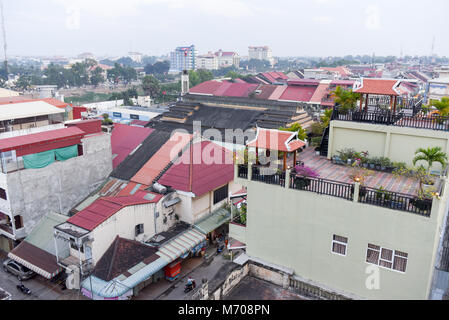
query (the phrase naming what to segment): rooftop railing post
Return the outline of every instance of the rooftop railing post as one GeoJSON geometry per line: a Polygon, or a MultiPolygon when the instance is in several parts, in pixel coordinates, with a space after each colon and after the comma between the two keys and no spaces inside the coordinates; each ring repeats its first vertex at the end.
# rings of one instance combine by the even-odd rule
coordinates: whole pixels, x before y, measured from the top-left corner
{"type": "Polygon", "coordinates": [[[237,161],[235,161],[234,166],[234,179],[239,178],[239,174],[238,176],[239,170],[239,163],[238,165],[237,161]]]}
{"type": "Polygon", "coordinates": [[[291,173],[289,169],[288,168],[285,172],[285,188],[287,188],[288,189],[290,185],[290,173],[291,173]]]}
{"type": "Polygon", "coordinates": [[[353,202],[358,202],[359,200],[359,196],[360,184],[359,182],[355,182],[354,185],[354,191],[353,198],[353,202]]]}

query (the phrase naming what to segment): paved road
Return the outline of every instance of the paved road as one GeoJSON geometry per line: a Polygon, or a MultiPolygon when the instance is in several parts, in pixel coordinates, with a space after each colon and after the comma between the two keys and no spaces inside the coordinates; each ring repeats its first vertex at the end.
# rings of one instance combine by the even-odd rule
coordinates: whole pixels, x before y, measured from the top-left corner
{"type": "MultiPolygon", "coordinates": [[[[195,279],[197,286],[201,284],[201,280],[204,278],[211,280],[216,274],[219,270],[224,264],[229,263],[229,260],[223,258],[223,254],[221,254],[214,257],[212,261],[208,264],[202,265],[192,271],[189,275],[195,279]]],[[[181,281],[177,283],[174,287],[165,292],[165,294],[158,298],[161,300],[182,300],[187,296],[184,292],[184,287],[187,281],[187,277],[184,277],[181,281]]]]}
{"type": "Polygon", "coordinates": [[[57,287],[58,285],[50,282],[38,276],[36,276],[33,278],[22,282],[24,285],[31,290],[32,294],[30,295],[26,295],[19,291],[16,286],[20,283],[19,282],[16,276],[8,272],[6,272],[0,267],[0,287],[7,291],[12,295],[11,300],[55,300],[66,299],[68,296],[72,296],[72,299],[77,299],[70,290],[66,290],[62,292],[57,287]]]}

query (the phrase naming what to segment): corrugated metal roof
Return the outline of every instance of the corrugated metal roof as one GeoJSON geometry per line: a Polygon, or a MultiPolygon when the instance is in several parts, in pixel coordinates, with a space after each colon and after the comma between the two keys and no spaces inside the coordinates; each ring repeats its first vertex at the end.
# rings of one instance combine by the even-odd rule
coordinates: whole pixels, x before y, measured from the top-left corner
{"type": "Polygon", "coordinates": [[[192,135],[177,132],[159,149],[131,179],[131,181],[138,183],[147,185],[151,185],[153,181],[170,162],[170,161],[175,160],[171,157],[176,157],[181,150],[191,141],[192,135]]]}
{"type": "Polygon", "coordinates": [[[65,222],[69,217],[53,213],[49,213],[43,217],[26,238],[15,248],[7,256],[39,274],[48,279],[50,279],[63,270],[57,263],[56,258],[56,253],[53,234],[53,229],[55,226],[65,222]]]}
{"type": "Polygon", "coordinates": [[[66,111],[43,101],[32,101],[30,102],[26,102],[16,103],[13,105],[5,105],[0,108],[0,121],[6,120],[17,119],[39,116],[45,115],[56,114],[62,114],[66,111]]]}
{"type": "Polygon", "coordinates": [[[2,139],[0,141],[0,150],[3,151],[16,150],[21,149],[30,148],[37,145],[49,144],[51,148],[51,143],[52,143],[64,140],[69,140],[71,139],[78,140],[83,137],[85,133],[80,129],[76,127],[67,128],[45,131],[31,134],[20,136],[2,139]]]}
{"type": "Polygon", "coordinates": [[[223,224],[230,221],[231,215],[231,213],[227,210],[223,208],[220,208],[212,213],[207,217],[203,219],[193,226],[206,235],[207,234],[214,230],[223,224]]]}
{"type": "Polygon", "coordinates": [[[99,198],[90,205],[67,220],[67,222],[90,231],[94,229],[113,215],[123,208],[127,206],[157,202],[160,198],[160,196],[153,200],[148,200],[144,198],[146,191],[132,196],[114,197],[107,197],[99,198]]]}
{"type": "Polygon", "coordinates": [[[195,143],[192,147],[185,151],[181,157],[176,161],[158,181],[160,183],[166,186],[170,186],[174,189],[189,192],[193,192],[196,196],[200,196],[232,181],[234,177],[233,156],[231,152],[210,141],[204,141],[199,143],[195,143]],[[191,185],[190,182],[190,174],[192,174],[191,185]],[[189,161],[192,155],[193,162],[189,161]]]}

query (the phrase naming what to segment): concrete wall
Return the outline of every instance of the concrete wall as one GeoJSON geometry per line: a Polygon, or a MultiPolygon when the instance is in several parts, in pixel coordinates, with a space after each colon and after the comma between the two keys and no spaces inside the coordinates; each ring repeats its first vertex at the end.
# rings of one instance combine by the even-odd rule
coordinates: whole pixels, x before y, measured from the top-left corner
{"type": "Polygon", "coordinates": [[[50,212],[60,213],[66,215],[77,204],[85,198],[99,186],[108,176],[112,170],[112,159],[110,139],[110,135],[106,134],[87,137],[82,140],[84,150],[83,155],[64,161],[57,161],[44,168],[38,169],[26,169],[6,174],[8,193],[12,214],[22,216],[26,232],[29,233],[42,216],[50,212]]]}
{"type": "MultiPolygon", "coordinates": [[[[352,148],[358,151],[368,151],[371,157],[377,157],[384,156],[389,158],[393,161],[402,162],[412,165],[412,160],[418,148],[441,147],[443,152],[449,153],[449,132],[434,130],[410,128],[403,127],[369,124],[345,121],[331,121],[328,158],[338,154],[337,151],[347,148],[352,148]]],[[[434,164],[431,170],[441,170],[441,164],[434,164]]],[[[418,162],[417,165],[422,164],[426,166],[427,164],[423,162],[418,162]]]]}
{"type": "Polygon", "coordinates": [[[433,269],[445,207],[448,200],[448,183],[441,200],[434,199],[430,218],[395,210],[349,201],[343,199],[246,180],[236,179],[247,185],[248,195],[248,209],[246,234],[247,254],[271,263],[293,269],[297,275],[343,292],[372,299],[427,299],[430,288],[433,269]],[[379,289],[368,289],[366,283],[368,276],[367,267],[375,266],[366,262],[367,247],[368,243],[408,253],[408,260],[406,272],[402,273],[391,269],[377,268],[379,275],[379,289]],[[347,253],[345,257],[331,252],[333,234],[348,238],[347,253]]]}
{"type": "Polygon", "coordinates": [[[232,223],[229,223],[229,234],[232,235],[232,238],[243,243],[246,243],[246,228],[245,226],[234,223],[230,222],[232,223]]]}

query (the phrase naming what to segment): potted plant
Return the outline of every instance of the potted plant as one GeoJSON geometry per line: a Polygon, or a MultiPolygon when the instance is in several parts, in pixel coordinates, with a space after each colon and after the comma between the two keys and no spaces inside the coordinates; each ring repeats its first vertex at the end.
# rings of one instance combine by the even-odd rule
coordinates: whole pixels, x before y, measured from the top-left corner
{"type": "Polygon", "coordinates": [[[302,165],[304,166],[295,166],[295,170],[296,174],[295,179],[295,184],[298,189],[303,189],[307,188],[310,184],[311,181],[310,178],[318,178],[319,174],[314,170],[309,167],[302,165]]]}
{"type": "Polygon", "coordinates": [[[430,170],[434,162],[440,163],[443,168],[448,161],[448,157],[446,153],[442,152],[442,148],[440,147],[433,147],[431,148],[424,149],[422,148],[417,149],[415,153],[415,157],[413,159],[413,166],[414,164],[415,166],[418,161],[423,161],[427,162],[428,166],[427,167],[427,174],[430,174],[430,170]]]}
{"type": "Polygon", "coordinates": [[[390,161],[387,157],[380,157],[379,159],[379,163],[381,168],[379,168],[383,171],[386,171],[388,166],[390,166],[391,162],[390,161]]]}

